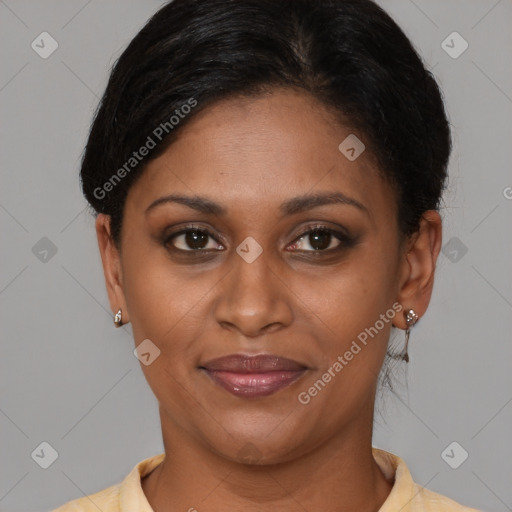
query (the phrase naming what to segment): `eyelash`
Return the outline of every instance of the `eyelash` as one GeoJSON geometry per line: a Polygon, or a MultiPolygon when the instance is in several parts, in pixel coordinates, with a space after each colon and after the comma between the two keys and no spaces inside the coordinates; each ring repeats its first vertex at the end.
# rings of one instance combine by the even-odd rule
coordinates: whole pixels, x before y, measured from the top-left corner
{"type": "MultiPolygon", "coordinates": [[[[333,254],[353,245],[354,245],[355,240],[344,233],[333,229],[321,224],[314,224],[309,226],[303,231],[297,235],[291,245],[295,244],[299,240],[307,235],[316,231],[323,231],[335,237],[340,243],[337,247],[329,249],[319,250],[298,250],[298,252],[321,254],[333,254]]],[[[186,226],[178,232],[173,233],[166,237],[163,243],[165,247],[168,247],[173,239],[183,234],[186,234],[190,232],[197,232],[206,235],[218,243],[212,233],[207,229],[192,224],[186,226]]],[[[214,251],[214,249],[192,249],[186,250],[172,247],[173,250],[183,253],[199,254],[214,251]]]]}

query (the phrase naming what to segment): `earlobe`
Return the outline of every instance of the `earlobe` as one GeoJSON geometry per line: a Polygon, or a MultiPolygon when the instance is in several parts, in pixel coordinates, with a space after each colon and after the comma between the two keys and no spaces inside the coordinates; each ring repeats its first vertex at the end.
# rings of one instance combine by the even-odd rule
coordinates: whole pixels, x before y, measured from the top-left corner
{"type": "MultiPolygon", "coordinates": [[[[397,299],[404,309],[413,309],[421,318],[425,313],[428,307],[432,293],[437,259],[440,251],[442,239],[442,225],[441,218],[438,212],[433,210],[428,210],[422,216],[418,231],[410,238],[404,257],[402,275],[397,299]]],[[[398,328],[406,329],[405,319],[401,315],[397,315],[394,323],[398,328]]]]}
{"type": "Polygon", "coordinates": [[[121,264],[119,251],[114,242],[111,235],[110,220],[110,216],[101,213],[97,216],[95,224],[99,250],[101,257],[103,268],[105,281],[110,305],[113,315],[122,309],[123,319],[123,324],[128,322],[128,312],[124,296],[121,264]]]}

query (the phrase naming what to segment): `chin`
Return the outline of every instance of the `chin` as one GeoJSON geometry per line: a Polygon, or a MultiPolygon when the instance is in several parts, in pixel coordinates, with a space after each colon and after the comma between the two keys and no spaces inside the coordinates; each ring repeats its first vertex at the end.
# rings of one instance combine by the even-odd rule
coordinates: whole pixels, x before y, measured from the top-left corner
{"type": "MultiPolygon", "coordinates": [[[[245,414],[241,411],[235,412],[231,415],[226,415],[222,418],[216,418],[219,422],[214,432],[203,432],[205,441],[213,451],[227,459],[253,465],[265,465],[286,462],[308,451],[308,434],[303,421],[299,418],[288,415],[288,411],[273,415],[265,412],[254,412],[245,414]]],[[[317,437],[312,431],[311,436],[317,437]]]]}

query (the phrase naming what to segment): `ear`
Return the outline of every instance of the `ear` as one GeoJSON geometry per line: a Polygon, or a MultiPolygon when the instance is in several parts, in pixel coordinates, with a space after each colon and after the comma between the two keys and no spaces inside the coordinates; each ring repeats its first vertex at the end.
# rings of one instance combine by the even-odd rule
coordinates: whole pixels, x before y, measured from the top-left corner
{"type": "Polygon", "coordinates": [[[127,308],[123,290],[122,272],[119,252],[111,236],[110,216],[101,213],[97,216],[95,224],[99,248],[101,256],[106,286],[111,309],[114,315],[121,307],[123,318],[123,324],[129,321],[127,308]]]}
{"type": "MultiPolygon", "coordinates": [[[[414,309],[421,319],[428,307],[432,294],[436,264],[442,242],[442,222],[439,213],[433,210],[428,210],[423,215],[420,221],[419,230],[407,241],[401,275],[397,300],[403,306],[403,310],[414,309]]],[[[393,324],[402,329],[406,328],[405,320],[402,314],[395,316],[393,324]]]]}

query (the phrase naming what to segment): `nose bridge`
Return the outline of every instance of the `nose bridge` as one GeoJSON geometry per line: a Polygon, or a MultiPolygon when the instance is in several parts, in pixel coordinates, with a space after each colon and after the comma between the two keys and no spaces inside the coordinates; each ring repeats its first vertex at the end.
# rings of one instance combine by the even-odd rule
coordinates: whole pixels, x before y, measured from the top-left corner
{"type": "Polygon", "coordinates": [[[216,312],[217,322],[224,324],[228,323],[237,328],[245,334],[253,336],[271,324],[280,323],[286,324],[290,318],[289,306],[286,300],[286,294],[281,281],[264,251],[254,258],[257,247],[249,240],[245,246],[243,242],[232,255],[232,259],[229,263],[231,270],[223,281],[222,291],[216,312]]]}
{"type": "Polygon", "coordinates": [[[272,293],[272,284],[275,279],[275,273],[269,264],[268,251],[258,254],[256,249],[251,245],[251,241],[241,243],[237,250],[237,256],[234,256],[233,269],[233,284],[236,286],[235,291],[238,293],[242,292],[243,297],[249,297],[255,294],[263,294],[262,298],[272,293]]]}

